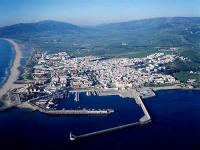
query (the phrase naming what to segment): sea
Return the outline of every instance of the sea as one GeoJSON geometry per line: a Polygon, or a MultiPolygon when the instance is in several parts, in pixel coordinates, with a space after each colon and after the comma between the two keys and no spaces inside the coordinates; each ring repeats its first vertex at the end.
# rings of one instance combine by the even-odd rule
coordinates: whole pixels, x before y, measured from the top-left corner
{"type": "Polygon", "coordinates": [[[9,75],[10,68],[12,65],[13,60],[15,55],[15,52],[12,46],[6,41],[2,39],[0,39],[0,88],[6,80],[9,75]]]}
{"type": "MultiPolygon", "coordinates": [[[[10,73],[10,68],[12,65],[14,59],[15,53],[14,48],[13,50],[13,46],[12,46],[6,41],[2,39],[0,39],[0,89],[2,86],[8,78],[8,77],[10,73]]],[[[0,107],[2,105],[1,101],[0,103],[0,107]]]]}
{"type": "MultiPolygon", "coordinates": [[[[144,99],[143,101],[152,118],[152,122],[146,125],[130,127],[116,131],[106,133],[83,138],[72,141],[69,140],[69,136],[70,132],[75,135],[79,135],[125,124],[138,121],[143,115],[141,108],[135,103],[134,99],[128,98],[122,98],[118,96],[88,96],[84,93],[80,93],[80,101],[74,101],[74,95],[72,94],[67,98],[59,99],[57,108],[61,109],[66,108],[72,109],[74,108],[107,109],[111,108],[115,110],[114,114],[101,116],[52,116],[41,113],[37,111],[33,111],[29,109],[15,108],[11,110],[0,112],[0,150],[11,150],[15,149],[26,150],[67,150],[71,149],[76,150],[145,150],[200,150],[200,91],[190,90],[166,90],[164,91],[157,91],[155,97],[144,99]]],[[[1,76],[6,75],[5,71],[9,66],[11,60],[5,60],[7,59],[12,59],[12,51],[8,52],[2,52],[3,50],[2,45],[6,44],[0,40],[0,48],[1,57],[0,61],[5,65],[0,64],[0,70],[1,76]]]]}

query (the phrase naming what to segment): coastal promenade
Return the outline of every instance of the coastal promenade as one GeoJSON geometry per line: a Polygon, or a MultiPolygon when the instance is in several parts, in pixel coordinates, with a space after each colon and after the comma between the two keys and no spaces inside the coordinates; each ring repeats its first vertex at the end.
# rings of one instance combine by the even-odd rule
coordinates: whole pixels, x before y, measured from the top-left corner
{"type": "Polygon", "coordinates": [[[172,90],[175,89],[173,90],[178,89],[190,89],[188,88],[185,87],[185,88],[178,85],[172,85],[174,86],[170,86],[156,87],[152,87],[153,91],[166,90],[172,90]]]}

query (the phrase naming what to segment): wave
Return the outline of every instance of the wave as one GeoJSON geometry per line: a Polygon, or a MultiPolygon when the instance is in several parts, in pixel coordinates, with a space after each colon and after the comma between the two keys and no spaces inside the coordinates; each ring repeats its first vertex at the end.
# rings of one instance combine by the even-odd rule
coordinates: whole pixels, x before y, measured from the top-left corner
{"type": "MultiPolygon", "coordinates": [[[[0,74],[1,78],[0,76],[0,88],[3,86],[8,79],[9,77],[11,68],[14,62],[14,60],[16,53],[15,55],[15,50],[13,46],[14,45],[12,45],[8,42],[4,40],[2,40],[0,39],[1,41],[5,41],[6,44],[9,44],[9,49],[7,48],[4,49],[6,50],[10,50],[11,52],[10,51],[10,56],[11,56],[8,62],[7,66],[3,67],[5,68],[0,68],[2,70],[2,74],[0,74]]],[[[6,53],[5,56],[2,56],[3,59],[3,57],[7,58],[6,54],[8,55],[8,53],[6,53]]]]}

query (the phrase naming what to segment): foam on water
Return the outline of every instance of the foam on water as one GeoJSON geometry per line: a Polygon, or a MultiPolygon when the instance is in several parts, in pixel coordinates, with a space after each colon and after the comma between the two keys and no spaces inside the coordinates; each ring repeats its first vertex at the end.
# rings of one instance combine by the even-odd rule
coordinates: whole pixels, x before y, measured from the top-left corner
{"type": "Polygon", "coordinates": [[[4,84],[8,77],[10,72],[10,68],[12,65],[15,53],[15,52],[12,46],[6,41],[2,39],[0,39],[0,86],[1,88],[3,84],[4,84]]]}

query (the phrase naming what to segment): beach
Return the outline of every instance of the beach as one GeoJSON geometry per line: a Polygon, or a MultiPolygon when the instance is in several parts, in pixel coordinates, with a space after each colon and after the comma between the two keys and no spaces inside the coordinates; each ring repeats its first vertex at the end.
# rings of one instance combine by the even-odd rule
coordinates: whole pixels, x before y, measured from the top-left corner
{"type": "Polygon", "coordinates": [[[18,68],[20,67],[20,62],[22,55],[21,48],[14,40],[10,39],[5,39],[5,38],[3,39],[7,41],[12,45],[13,45],[15,52],[15,56],[14,60],[12,64],[12,67],[10,69],[10,73],[8,78],[2,87],[1,86],[0,93],[0,97],[1,99],[3,95],[4,95],[9,91],[15,88],[23,86],[19,84],[15,84],[15,82],[18,78],[20,74],[20,72],[18,68]]]}

